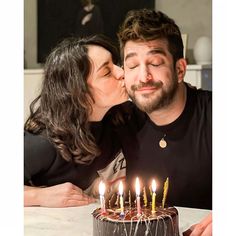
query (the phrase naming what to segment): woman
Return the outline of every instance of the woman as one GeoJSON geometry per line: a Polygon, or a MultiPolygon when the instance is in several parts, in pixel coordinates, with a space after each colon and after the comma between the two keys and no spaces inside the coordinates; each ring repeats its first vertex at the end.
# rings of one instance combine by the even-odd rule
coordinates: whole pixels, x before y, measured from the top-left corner
{"type": "Polygon", "coordinates": [[[128,98],[125,90],[123,78],[123,70],[117,66],[118,54],[115,47],[103,36],[95,36],[81,39],[72,38],[64,40],[54,49],[48,57],[45,64],[45,77],[42,86],[41,94],[32,103],[30,107],[31,113],[25,124],[24,144],[25,148],[24,155],[24,202],[25,206],[63,207],[85,205],[95,200],[84,192],[90,192],[97,188],[97,179],[105,176],[102,171],[113,161],[111,152],[106,153],[103,147],[99,147],[99,143],[114,146],[109,137],[114,136],[112,129],[106,128],[113,124],[113,117],[116,122],[120,120],[118,110],[113,108],[114,112],[110,116],[108,110],[113,106],[125,102],[128,98]],[[98,130],[99,135],[95,135],[98,130]]]}

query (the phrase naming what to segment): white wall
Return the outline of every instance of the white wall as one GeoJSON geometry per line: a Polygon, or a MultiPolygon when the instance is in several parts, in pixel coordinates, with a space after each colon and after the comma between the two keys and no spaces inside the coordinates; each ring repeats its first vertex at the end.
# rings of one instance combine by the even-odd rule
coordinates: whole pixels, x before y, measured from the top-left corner
{"type": "Polygon", "coordinates": [[[31,70],[24,70],[24,120],[25,122],[29,115],[29,107],[31,103],[39,94],[40,93],[43,76],[43,69],[33,69],[31,70]]]}

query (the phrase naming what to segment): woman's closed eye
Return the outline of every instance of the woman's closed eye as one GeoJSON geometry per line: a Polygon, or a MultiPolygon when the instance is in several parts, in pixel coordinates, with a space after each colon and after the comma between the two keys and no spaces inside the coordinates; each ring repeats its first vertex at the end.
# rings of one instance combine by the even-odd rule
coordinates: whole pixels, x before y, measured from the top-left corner
{"type": "Polygon", "coordinates": [[[107,68],[107,69],[104,70],[103,75],[105,77],[110,75],[111,74],[111,70],[107,68]]]}

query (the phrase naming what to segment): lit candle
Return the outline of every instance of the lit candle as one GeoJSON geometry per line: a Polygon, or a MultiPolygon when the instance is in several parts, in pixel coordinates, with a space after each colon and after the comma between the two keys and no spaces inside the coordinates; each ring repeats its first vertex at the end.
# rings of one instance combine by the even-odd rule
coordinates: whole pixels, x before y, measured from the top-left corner
{"type": "Polygon", "coordinates": [[[105,190],[105,184],[101,181],[99,185],[99,192],[100,196],[101,210],[101,211],[103,215],[106,211],[105,206],[105,200],[104,196],[105,190]]]}
{"type": "Polygon", "coordinates": [[[140,216],[141,214],[140,198],[140,185],[138,177],[136,179],[136,183],[135,187],[136,191],[136,195],[137,209],[137,216],[140,216]]]}
{"type": "Polygon", "coordinates": [[[121,180],[119,184],[119,189],[120,201],[121,215],[124,215],[124,208],[123,193],[123,184],[121,180]]]}
{"type": "Polygon", "coordinates": [[[155,209],[156,207],[155,203],[156,195],[156,182],[153,178],[152,183],[152,213],[155,213],[155,209]]]}

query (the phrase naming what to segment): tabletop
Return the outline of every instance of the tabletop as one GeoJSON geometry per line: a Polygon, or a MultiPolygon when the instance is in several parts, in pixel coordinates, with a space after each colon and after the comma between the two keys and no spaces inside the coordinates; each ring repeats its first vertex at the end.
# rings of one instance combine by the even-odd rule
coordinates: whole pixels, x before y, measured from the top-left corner
{"type": "MultiPolygon", "coordinates": [[[[93,226],[93,221],[92,214],[93,210],[101,206],[97,203],[79,207],[61,208],[30,207],[24,207],[24,235],[27,236],[37,235],[38,236],[65,236],[63,235],[72,236],[92,236],[93,226]]],[[[212,211],[200,209],[177,207],[179,214],[179,221],[180,235],[192,225],[197,223],[212,211]]]]}

